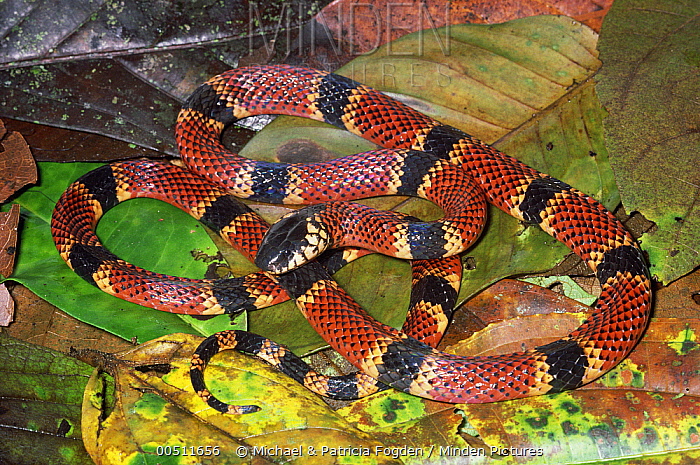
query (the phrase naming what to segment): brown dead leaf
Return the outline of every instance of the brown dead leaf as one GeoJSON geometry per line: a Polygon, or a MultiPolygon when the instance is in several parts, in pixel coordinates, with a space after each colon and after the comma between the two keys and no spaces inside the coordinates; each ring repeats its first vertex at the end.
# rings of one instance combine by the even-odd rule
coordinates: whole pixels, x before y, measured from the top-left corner
{"type": "Polygon", "coordinates": [[[59,162],[80,161],[111,161],[117,159],[125,159],[142,157],[159,158],[166,155],[161,152],[132,144],[103,135],[68,129],[8,118],[4,123],[7,129],[21,134],[30,146],[36,161],[55,161],[59,162]]]}
{"type": "Polygon", "coordinates": [[[2,183],[0,183],[0,202],[3,202],[23,186],[37,182],[37,169],[28,146],[24,139],[19,133],[6,131],[4,125],[0,120],[0,140],[2,140],[2,151],[0,151],[0,179],[2,179],[2,183]]]}
{"type": "Polygon", "coordinates": [[[552,290],[535,285],[512,279],[503,279],[484,290],[461,306],[455,314],[452,322],[446,334],[441,343],[441,347],[453,344],[468,337],[492,323],[509,320],[517,317],[553,313],[577,313],[584,314],[590,312],[591,308],[552,290]]]}
{"type": "Polygon", "coordinates": [[[696,269],[695,271],[659,289],[655,294],[655,316],[683,318],[700,318],[700,269],[696,269]]]}
{"type": "Polygon", "coordinates": [[[17,317],[11,326],[3,331],[13,337],[65,353],[71,348],[88,348],[114,352],[127,349],[134,346],[123,339],[91,325],[82,322],[68,315],[49,303],[38,297],[25,287],[21,285],[14,285],[11,289],[11,295],[15,302],[17,317]]]}
{"type": "MultiPolygon", "coordinates": [[[[658,318],[653,321],[645,337],[628,359],[597,381],[574,391],[490,404],[453,405],[422,400],[390,390],[359,401],[339,411],[344,417],[386,444],[393,441],[418,447],[432,455],[425,463],[457,464],[470,463],[489,463],[496,458],[505,463],[526,463],[515,456],[525,457],[527,451],[542,458],[534,463],[598,463],[602,459],[618,459],[654,454],[664,457],[659,463],[696,463],[672,460],[690,455],[695,458],[700,453],[696,426],[698,411],[700,347],[696,341],[697,323],[692,320],[658,318]],[[461,454],[453,458],[455,450],[461,454]]],[[[512,331],[508,321],[490,325],[469,341],[452,347],[449,351],[463,355],[484,355],[502,353],[546,342],[578,325],[581,316],[550,314],[524,317],[516,323],[521,332],[512,331]],[[501,343],[509,331],[515,347],[501,343]],[[559,326],[558,335],[551,330],[554,326],[559,326]]]]}
{"type": "Polygon", "coordinates": [[[465,355],[476,356],[502,354],[530,349],[550,343],[564,336],[581,325],[586,315],[579,313],[573,314],[567,313],[563,314],[551,313],[552,314],[533,315],[521,318],[515,318],[491,324],[483,330],[473,335],[468,339],[452,346],[449,351],[465,355]]]}
{"type": "Polygon", "coordinates": [[[599,32],[604,16],[612,4],[612,0],[563,0],[551,2],[543,2],[535,0],[515,1],[511,0],[496,2],[485,0],[461,0],[449,2],[437,1],[419,2],[415,1],[398,3],[386,0],[371,2],[359,2],[355,0],[342,0],[334,2],[322,10],[316,17],[317,21],[331,31],[335,37],[341,37],[350,44],[350,54],[360,54],[367,53],[388,42],[412,32],[427,30],[425,34],[433,34],[429,30],[452,24],[470,23],[479,24],[493,24],[524,17],[539,15],[565,15],[570,16],[599,32]]]}
{"type": "Polygon", "coordinates": [[[19,216],[20,206],[15,204],[11,208],[9,212],[0,212],[0,276],[7,277],[11,275],[14,265],[14,260],[16,251],[17,237],[17,229],[19,221],[19,216]]]}
{"type": "Polygon", "coordinates": [[[1,283],[0,288],[0,326],[7,326],[13,321],[14,315],[14,302],[5,285],[1,283]]]}
{"type": "Polygon", "coordinates": [[[632,353],[610,373],[581,389],[637,389],[652,394],[661,394],[679,397],[686,396],[697,398],[700,394],[700,373],[697,368],[700,364],[700,345],[697,341],[698,324],[696,319],[668,318],[654,318],[642,340],[632,353]]]}
{"type": "MultiPolygon", "coordinates": [[[[15,204],[11,208],[9,212],[0,212],[0,277],[8,277],[12,272],[14,265],[17,237],[17,228],[19,220],[19,214],[20,206],[15,204]]],[[[14,302],[8,290],[4,284],[0,284],[0,326],[7,326],[14,320],[14,302]]]]}

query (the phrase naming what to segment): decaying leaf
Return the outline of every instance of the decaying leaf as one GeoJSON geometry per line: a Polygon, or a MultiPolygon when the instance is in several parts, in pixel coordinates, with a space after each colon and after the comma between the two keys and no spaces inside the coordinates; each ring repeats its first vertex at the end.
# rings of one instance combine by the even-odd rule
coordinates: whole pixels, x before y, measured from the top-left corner
{"type": "MultiPolygon", "coordinates": [[[[93,373],[83,403],[83,429],[86,448],[98,464],[115,464],[166,461],[170,463],[273,463],[328,464],[337,463],[341,448],[372,450],[382,444],[353,426],[331,410],[316,396],[292,380],[262,363],[231,351],[217,355],[205,374],[212,392],[227,402],[260,405],[261,412],[242,416],[223,415],[207,406],[193,391],[189,379],[189,364],[191,355],[202,338],[176,333],[145,343],[135,349],[110,357],[107,367],[114,377],[115,390],[113,401],[106,394],[107,379],[98,369],[93,373]]],[[[383,464],[401,463],[391,457],[373,456],[368,458],[360,457],[352,463],[383,464]]]]}
{"type": "MultiPolygon", "coordinates": [[[[618,459],[654,453],[676,458],[680,454],[700,454],[693,431],[700,391],[700,378],[694,368],[700,364],[695,322],[671,319],[654,320],[647,336],[629,359],[600,380],[577,391],[486,405],[452,405],[428,401],[391,390],[356,402],[335,412],[308,390],[264,364],[230,350],[216,356],[206,372],[208,387],[222,400],[236,404],[254,404],[262,407],[261,412],[242,416],[223,415],[209,408],[191,389],[188,373],[190,355],[202,338],[179,334],[163,337],[107,359],[107,366],[115,378],[114,397],[110,399],[109,378],[96,369],[85,395],[83,428],[86,447],[98,464],[128,463],[132,460],[155,460],[166,451],[191,454],[201,463],[250,463],[336,463],[337,455],[356,451],[353,463],[462,464],[465,455],[470,455],[470,463],[485,463],[497,457],[505,464],[518,463],[523,455],[531,456],[527,463],[594,463],[597,458],[618,459]]],[[[558,335],[550,333],[536,336],[536,328],[559,326],[562,333],[581,322],[575,315],[549,314],[495,324],[449,351],[465,355],[483,355],[515,349],[500,342],[515,338],[513,346],[545,344],[558,335]],[[504,338],[501,332],[530,323],[529,330],[504,338]]],[[[183,455],[173,463],[190,463],[183,455]]]]}
{"type": "Polygon", "coordinates": [[[424,30],[423,34],[431,34],[435,28],[465,23],[476,24],[493,24],[528,16],[545,15],[563,15],[571,17],[598,31],[603,17],[612,0],[596,1],[586,0],[573,2],[567,1],[542,2],[529,0],[495,2],[480,0],[470,0],[407,2],[400,3],[383,0],[371,2],[361,2],[350,0],[333,1],[315,17],[319,23],[333,32],[334,36],[352,43],[348,46],[353,54],[370,53],[386,42],[394,40],[409,33],[424,30]]]}
{"type": "Polygon", "coordinates": [[[0,326],[7,326],[13,321],[14,317],[14,302],[7,288],[4,284],[0,284],[0,326]]]}
{"type": "Polygon", "coordinates": [[[31,148],[35,161],[40,162],[47,161],[62,162],[85,161],[94,162],[143,157],[157,158],[166,156],[163,153],[114,139],[105,135],[84,132],[74,129],[66,129],[33,122],[7,118],[5,124],[8,130],[20,133],[31,148]]]}
{"type": "MultiPolygon", "coordinates": [[[[35,183],[37,179],[37,169],[28,146],[21,135],[16,132],[7,132],[2,121],[0,121],[0,139],[2,147],[0,153],[0,204],[6,200],[18,190],[27,184],[35,183]]],[[[0,212],[0,279],[6,278],[12,274],[17,250],[17,231],[19,220],[20,206],[14,203],[7,212],[0,212]]],[[[0,326],[7,326],[13,320],[14,312],[14,303],[9,292],[4,284],[0,284],[0,326]]]]}
{"type": "Polygon", "coordinates": [[[2,7],[3,22],[0,45],[0,114],[13,118],[109,135],[116,139],[176,156],[172,126],[181,102],[200,82],[233,66],[254,47],[271,42],[270,54],[295,46],[288,34],[291,29],[294,33],[318,11],[319,4],[315,1],[273,2],[262,3],[227,0],[215,2],[197,0],[183,3],[167,3],[131,1],[88,3],[60,0],[50,4],[15,1],[2,7]]]}
{"type": "Polygon", "coordinates": [[[643,237],[641,245],[649,254],[652,274],[665,284],[691,271],[700,264],[700,170],[696,169],[700,148],[700,113],[697,106],[700,58],[700,2],[658,2],[654,0],[622,0],[614,2],[601,33],[600,50],[604,65],[596,78],[598,91],[609,115],[604,121],[606,139],[611,153],[611,163],[617,178],[623,202],[629,212],[640,211],[648,219],[656,223],[657,230],[643,237]]]}
{"type": "Polygon", "coordinates": [[[37,172],[35,164],[28,146],[21,135],[16,132],[6,132],[4,125],[0,120],[0,139],[2,147],[0,151],[0,179],[2,179],[2,183],[0,183],[0,203],[4,202],[10,196],[25,185],[37,182],[37,172]]]}
{"type": "Polygon", "coordinates": [[[17,230],[19,222],[20,208],[19,204],[13,204],[8,212],[0,212],[0,277],[7,277],[11,275],[14,267],[14,260],[17,250],[17,230]]]}
{"type": "MultiPolygon", "coordinates": [[[[0,212],[0,279],[10,275],[14,267],[14,259],[17,249],[16,245],[17,241],[17,228],[19,221],[19,213],[20,209],[19,205],[13,204],[8,212],[0,212]]],[[[14,310],[14,302],[4,283],[0,285],[0,326],[7,326],[13,320],[14,310]]]]}
{"type": "Polygon", "coordinates": [[[0,378],[0,444],[0,463],[13,464],[88,465],[93,463],[82,445],[81,430],[81,399],[92,368],[61,353],[12,338],[0,333],[0,378]]]}
{"type": "MultiPolygon", "coordinates": [[[[483,405],[451,405],[425,401],[390,390],[360,401],[338,411],[348,420],[386,444],[405,445],[422,448],[426,456],[403,458],[405,463],[426,464],[436,462],[442,464],[490,464],[495,459],[504,464],[594,464],[603,459],[633,459],[642,456],[661,456],[670,463],[691,463],[700,456],[700,443],[697,424],[700,378],[695,367],[700,366],[700,346],[696,341],[697,323],[691,320],[660,319],[653,322],[647,335],[628,359],[601,379],[578,390],[557,394],[483,405]]],[[[493,324],[463,343],[450,347],[449,352],[465,355],[484,355],[508,352],[525,342],[528,347],[549,341],[555,334],[530,337],[538,327],[560,327],[561,336],[581,322],[575,315],[549,314],[493,324]],[[513,342],[513,346],[502,345],[504,331],[513,342]],[[522,328],[518,336],[515,327],[522,328]]]]}
{"type": "MultiPolygon", "coordinates": [[[[2,147],[0,153],[0,204],[6,200],[18,190],[27,184],[35,183],[37,179],[37,169],[28,146],[21,135],[16,132],[7,132],[2,121],[0,121],[0,139],[2,147]]],[[[20,206],[14,203],[7,212],[0,212],[0,279],[10,276],[13,270],[17,248],[17,231],[19,220],[20,206]]],[[[7,326],[13,321],[14,313],[14,302],[8,290],[4,284],[0,284],[0,326],[7,326]]]]}
{"type": "Polygon", "coordinates": [[[697,269],[689,274],[658,290],[655,294],[655,312],[658,316],[682,318],[700,318],[700,269],[697,269]]]}

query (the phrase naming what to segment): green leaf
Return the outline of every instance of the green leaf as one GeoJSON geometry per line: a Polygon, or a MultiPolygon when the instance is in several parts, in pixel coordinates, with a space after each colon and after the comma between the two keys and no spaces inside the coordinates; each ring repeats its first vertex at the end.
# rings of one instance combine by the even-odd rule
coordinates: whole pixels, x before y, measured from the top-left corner
{"type": "Polygon", "coordinates": [[[92,463],[82,444],[81,411],[82,398],[92,367],[55,351],[6,336],[0,333],[0,357],[3,361],[0,371],[2,378],[0,385],[0,440],[3,445],[0,455],[0,462],[13,464],[88,465],[92,463]]]}
{"type": "Polygon", "coordinates": [[[652,262],[651,272],[661,281],[667,283],[691,271],[700,264],[700,171],[696,165],[700,148],[700,115],[697,104],[700,62],[700,3],[650,0],[621,0],[615,2],[607,15],[601,32],[600,51],[604,65],[597,77],[597,87],[602,102],[610,114],[604,121],[605,133],[611,153],[611,162],[617,178],[624,204],[628,211],[641,211],[647,219],[656,222],[655,231],[644,235],[641,244],[652,262]]]}

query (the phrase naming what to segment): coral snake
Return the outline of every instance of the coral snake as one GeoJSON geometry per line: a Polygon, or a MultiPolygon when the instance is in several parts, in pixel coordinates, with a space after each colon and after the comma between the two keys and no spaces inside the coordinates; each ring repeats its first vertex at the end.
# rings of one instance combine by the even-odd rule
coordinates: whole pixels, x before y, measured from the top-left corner
{"type": "Polygon", "coordinates": [[[60,255],[77,274],[106,292],[149,307],[177,313],[216,314],[260,309],[291,297],[314,328],[335,349],[360,370],[361,374],[338,377],[320,376],[288,350],[262,337],[242,331],[225,331],[206,338],[193,356],[190,373],[195,391],[214,409],[230,413],[251,413],[259,407],[229,405],[216,399],[205,387],[203,373],[210,358],[221,350],[234,348],[261,357],[316,392],[336,398],[358,398],[388,386],[426,398],[453,403],[493,402],[573,389],[599,377],[620,362],[642,337],[651,313],[651,289],[649,273],[639,246],[614,216],[595,200],[559,180],[537,171],[453,127],[442,124],[384,94],[342,76],[311,69],[279,65],[235,69],[216,76],[198,88],[184,104],[177,121],[176,138],[186,169],[165,163],[143,160],[110,164],[85,175],[70,186],[58,202],[50,225],[60,255]],[[535,224],[573,250],[595,273],[603,289],[589,318],[565,338],[529,350],[504,355],[469,357],[446,354],[435,349],[453,309],[461,276],[459,254],[478,238],[484,223],[485,200],[521,221],[535,224]],[[117,258],[102,246],[93,230],[101,214],[118,203],[132,197],[154,197],[176,205],[216,231],[265,271],[245,277],[211,280],[176,278],[144,270],[117,258]],[[340,127],[387,148],[321,163],[288,165],[249,160],[228,151],[219,140],[224,127],[242,118],[262,114],[280,114],[306,117],[340,127]],[[413,291],[406,323],[400,331],[374,320],[337,285],[330,275],[346,262],[365,253],[364,249],[413,260],[413,291]],[[427,223],[395,212],[378,211],[345,201],[384,194],[414,195],[429,199],[444,208],[445,217],[427,223]],[[234,197],[277,203],[310,205],[285,217],[271,227],[234,197]]]}

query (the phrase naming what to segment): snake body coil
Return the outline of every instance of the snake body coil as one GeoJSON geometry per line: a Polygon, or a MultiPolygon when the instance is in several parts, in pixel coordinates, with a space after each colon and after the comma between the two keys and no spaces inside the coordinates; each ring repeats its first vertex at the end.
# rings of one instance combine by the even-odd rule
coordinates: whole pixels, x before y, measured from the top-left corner
{"type": "MultiPolygon", "coordinates": [[[[325,340],[364,373],[386,385],[427,398],[454,403],[499,401],[576,388],[606,373],[633,349],[649,321],[651,297],[650,278],[639,247],[614,216],[596,201],[568,185],[523,164],[455,128],[440,123],[372,89],[343,77],[319,71],[285,66],[265,66],[231,70],[211,79],[190,97],[179,115],[175,136],[187,169],[211,180],[220,193],[195,206],[195,216],[207,220],[226,191],[236,196],[271,202],[312,204],[331,201],[292,215],[302,222],[286,219],[262,240],[265,226],[237,227],[238,215],[223,215],[212,224],[225,234],[256,230],[255,245],[247,251],[266,272],[292,271],[277,276],[265,275],[267,290],[283,288],[325,340]],[[450,306],[446,299],[433,296],[425,282],[449,282],[437,295],[457,285],[454,256],[476,239],[482,230],[483,199],[518,219],[536,224],[572,249],[595,273],[603,289],[592,314],[580,327],[561,340],[527,351],[488,357],[462,357],[435,351],[436,340],[417,328],[444,326],[427,322],[450,306]],[[392,158],[389,176],[385,164],[350,157],[342,170],[320,172],[307,166],[282,166],[245,159],[228,151],[218,140],[224,127],[237,119],[259,114],[284,114],[311,118],[341,127],[396,152],[375,152],[373,156],[392,158]],[[370,246],[375,251],[401,257],[427,260],[418,262],[436,270],[442,264],[453,270],[443,274],[414,272],[413,310],[403,332],[375,321],[335,283],[321,265],[302,265],[325,249],[339,245],[370,246]],[[424,196],[442,205],[447,215],[439,222],[425,223],[398,215],[349,206],[341,200],[365,196],[370,191],[424,196]],[[433,158],[426,159],[415,150],[429,153],[433,158]]],[[[88,197],[96,189],[79,184],[71,187],[57,207],[52,224],[57,246],[63,257],[79,274],[105,290],[119,288],[116,269],[133,269],[106,252],[84,229],[94,228],[96,199],[88,197]],[[78,235],[72,217],[77,215],[85,220],[78,235]]],[[[240,348],[264,356],[260,343],[247,344],[242,332],[225,332],[208,338],[194,357],[191,373],[196,390],[217,410],[239,412],[213,398],[204,386],[202,373],[210,357],[223,348],[240,348]]],[[[192,287],[194,305],[186,312],[217,313],[234,311],[233,298],[220,298],[219,282],[210,282],[202,290],[192,287]]],[[[285,370],[286,363],[275,348],[266,359],[285,370]]],[[[154,293],[145,301],[169,300],[154,293]]],[[[128,186],[131,181],[116,182],[115,190],[128,186]]],[[[146,293],[149,287],[144,278],[138,278],[146,293]]],[[[127,292],[123,289],[114,293],[124,298],[127,292]]]]}

